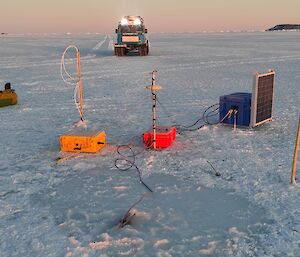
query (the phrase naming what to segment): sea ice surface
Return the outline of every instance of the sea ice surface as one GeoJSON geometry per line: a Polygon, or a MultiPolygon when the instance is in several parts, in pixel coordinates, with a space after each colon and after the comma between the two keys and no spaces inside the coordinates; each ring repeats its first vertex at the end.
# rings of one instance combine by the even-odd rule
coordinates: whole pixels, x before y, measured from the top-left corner
{"type": "MultiPolygon", "coordinates": [[[[18,94],[19,104],[0,109],[1,132],[0,177],[0,257],[63,256],[69,257],[86,256],[241,256],[299,256],[300,232],[300,189],[289,184],[292,159],[300,107],[300,32],[255,32],[245,33],[159,34],[150,34],[150,55],[145,57],[134,56],[114,57],[112,49],[113,35],[82,35],[0,36],[0,84],[10,81],[18,94]],[[163,88],[158,94],[158,125],[191,124],[200,117],[205,108],[218,102],[221,95],[237,92],[251,92],[253,75],[256,71],[264,72],[271,68],[276,70],[275,103],[273,121],[254,129],[240,128],[235,131],[230,127],[221,125],[206,126],[197,131],[179,133],[172,147],[162,151],[143,150],[141,136],[151,125],[151,94],[144,88],[151,83],[150,72],[154,69],[158,70],[157,81],[163,88]],[[87,129],[104,130],[107,134],[108,146],[96,154],[69,155],[59,163],[54,160],[60,155],[58,136],[72,129],[79,118],[72,99],[73,88],[63,83],[60,77],[60,60],[62,52],[70,44],[76,44],[81,51],[81,66],[83,78],[84,111],[88,124],[87,129]],[[144,181],[154,192],[150,194],[140,182],[136,170],[121,171],[115,168],[114,161],[118,156],[115,146],[129,143],[135,145],[136,161],[144,181]],[[117,224],[131,206],[144,195],[143,199],[131,211],[135,214],[129,225],[120,229],[117,224]],[[215,176],[208,160],[222,176],[215,176]]],[[[67,58],[67,67],[74,73],[75,57],[70,54],[67,58]]]]}

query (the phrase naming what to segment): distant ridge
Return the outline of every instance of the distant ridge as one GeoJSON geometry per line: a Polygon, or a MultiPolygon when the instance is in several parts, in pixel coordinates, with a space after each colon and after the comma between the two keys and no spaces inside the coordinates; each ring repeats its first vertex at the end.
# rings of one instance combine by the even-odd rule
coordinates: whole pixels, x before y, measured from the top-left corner
{"type": "Polygon", "coordinates": [[[285,30],[300,30],[300,24],[280,24],[278,25],[277,25],[273,27],[266,30],[266,31],[270,31],[285,30]]]}

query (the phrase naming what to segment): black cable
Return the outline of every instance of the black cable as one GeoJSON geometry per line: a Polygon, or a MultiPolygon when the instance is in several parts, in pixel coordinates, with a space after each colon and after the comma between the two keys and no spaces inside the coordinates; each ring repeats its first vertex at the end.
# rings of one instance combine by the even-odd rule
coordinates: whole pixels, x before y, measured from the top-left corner
{"type": "MultiPolygon", "coordinates": [[[[117,148],[117,152],[121,157],[116,159],[114,163],[115,166],[118,170],[123,171],[127,171],[133,167],[135,168],[138,174],[140,183],[144,185],[149,191],[149,192],[153,193],[153,191],[142,179],[141,173],[139,168],[138,167],[135,163],[136,159],[136,156],[142,153],[145,149],[137,153],[134,152],[133,148],[129,145],[119,145],[117,148]],[[122,148],[130,151],[130,155],[125,155],[121,150],[122,148]],[[124,161],[127,166],[122,168],[121,166],[120,168],[120,163],[121,161],[124,166],[124,161]]],[[[144,193],[137,202],[134,203],[127,211],[121,220],[119,220],[118,225],[119,228],[122,228],[130,223],[132,219],[135,215],[135,213],[131,213],[132,208],[142,201],[147,193],[144,193]]]]}
{"type": "MultiPolygon", "coordinates": [[[[192,124],[190,125],[173,124],[172,126],[176,127],[178,131],[182,132],[185,131],[194,131],[198,130],[204,126],[207,125],[214,125],[219,123],[212,123],[208,121],[208,118],[216,115],[220,112],[214,113],[219,110],[219,103],[212,105],[205,109],[201,117],[192,124]],[[196,128],[191,128],[193,127],[201,121],[205,122],[204,123],[196,128]],[[217,106],[213,111],[212,109],[209,113],[208,111],[214,107],[217,106]]],[[[165,106],[157,99],[157,101],[165,112],[166,112],[168,117],[172,117],[171,116],[169,112],[165,106]]]]}
{"type": "Polygon", "coordinates": [[[135,213],[132,214],[131,211],[133,208],[143,200],[147,193],[144,193],[139,199],[138,201],[137,201],[130,207],[122,218],[123,219],[119,220],[118,227],[121,228],[122,228],[130,223],[132,219],[135,215],[135,213]]]}
{"type": "Polygon", "coordinates": [[[182,132],[185,131],[195,131],[200,129],[206,125],[214,125],[219,124],[219,121],[215,123],[210,122],[208,119],[211,117],[213,117],[219,114],[219,104],[213,104],[205,109],[201,117],[192,124],[190,125],[185,125],[175,124],[174,127],[175,125],[177,129],[182,132]],[[197,127],[194,127],[201,121],[204,123],[199,126],[197,127]],[[215,107],[217,108],[214,108],[215,107]]]}
{"type": "Polygon", "coordinates": [[[214,167],[211,162],[207,161],[207,162],[211,167],[213,169],[215,177],[216,176],[221,176],[221,175],[214,167]]]}
{"type": "Polygon", "coordinates": [[[199,126],[195,128],[193,128],[190,126],[187,127],[183,126],[178,126],[177,129],[182,132],[185,131],[196,131],[207,125],[216,125],[220,122],[212,123],[207,120],[209,119],[207,118],[212,117],[218,114],[218,113],[215,114],[207,115],[198,119],[197,123],[194,123],[196,124],[192,126],[194,126],[200,121],[202,120],[204,123],[199,126]]]}
{"type": "Polygon", "coordinates": [[[116,159],[114,163],[115,166],[118,170],[123,171],[127,171],[133,167],[135,168],[139,176],[139,180],[150,192],[154,192],[153,191],[142,179],[141,173],[139,168],[138,167],[135,163],[136,159],[136,156],[142,152],[136,153],[134,152],[132,147],[129,145],[121,145],[117,147],[117,152],[121,157],[116,159]],[[130,150],[131,154],[132,155],[126,155],[122,153],[121,152],[120,148],[126,148],[130,150]],[[126,165],[127,164],[128,165],[124,168],[120,167],[120,163],[121,161],[124,166],[124,161],[126,165]],[[132,158],[132,160],[129,159],[132,158]]]}
{"type": "Polygon", "coordinates": [[[215,125],[219,123],[219,121],[218,121],[214,123],[210,122],[208,118],[211,117],[215,116],[219,114],[219,108],[216,109],[208,113],[205,117],[205,121],[207,125],[215,125]],[[213,113],[216,111],[218,111],[217,113],[213,113]]]}
{"type": "Polygon", "coordinates": [[[208,118],[219,114],[219,104],[215,104],[207,108],[204,112],[202,116],[204,120],[206,123],[206,124],[210,125],[214,125],[219,123],[219,120],[217,123],[213,123],[209,122],[208,118]],[[216,106],[217,106],[217,107],[209,112],[207,111],[214,107],[216,106]],[[217,113],[214,112],[218,111],[217,112],[217,113]]]}
{"type": "MultiPolygon", "coordinates": [[[[219,121],[214,123],[210,122],[208,119],[211,117],[213,117],[219,114],[219,103],[216,103],[206,108],[202,114],[202,116],[192,124],[190,125],[173,124],[172,126],[176,127],[179,132],[179,133],[185,131],[195,131],[200,129],[206,125],[215,125],[219,124],[219,121]],[[199,126],[195,128],[191,128],[193,127],[199,123],[201,121],[205,122],[199,126]],[[213,107],[217,107],[213,109],[212,110],[213,107]]],[[[167,116],[170,118],[172,116],[164,105],[160,102],[158,98],[156,99],[158,103],[167,114],[167,116]]]]}
{"type": "Polygon", "coordinates": [[[218,107],[214,110],[210,112],[207,114],[206,114],[208,111],[209,110],[215,106],[219,106],[219,104],[215,104],[213,105],[212,105],[206,108],[203,113],[201,118],[200,118],[195,122],[191,125],[187,126],[183,126],[186,128],[190,128],[196,125],[199,121],[204,120],[205,123],[208,123],[206,119],[211,116],[215,116],[217,113],[213,115],[209,115],[219,109],[219,107],[218,107]]]}

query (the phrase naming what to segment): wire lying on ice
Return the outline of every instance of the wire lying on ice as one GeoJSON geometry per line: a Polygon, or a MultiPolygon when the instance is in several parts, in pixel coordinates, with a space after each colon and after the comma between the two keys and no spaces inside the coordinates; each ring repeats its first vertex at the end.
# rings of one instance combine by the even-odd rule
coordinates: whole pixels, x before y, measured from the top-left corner
{"type": "Polygon", "coordinates": [[[142,179],[141,173],[139,168],[138,167],[135,163],[136,159],[136,156],[141,153],[135,153],[133,149],[130,145],[121,145],[117,147],[117,152],[121,157],[116,159],[114,163],[115,166],[118,170],[123,171],[127,171],[133,167],[135,168],[138,174],[140,183],[144,185],[150,192],[154,192],[153,191],[142,179]],[[128,149],[131,153],[130,155],[126,155],[123,153],[121,151],[122,147],[124,149],[128,149]],[[121,167],[121,164],[126,165],[128,165],[124,167],[121,167]]]}
{"type": "Polygon", "coordinates": [[[216,176],[221,176],[221,175],[214,167],[211,162],[207,160],[207,162],[211,167],[213,169],[215,177],[216,176]]]}
{"type": "MultiPolygon", "coordinates": [[[[128,145],[119,145],[117,148],[117,152],[120,156],[120,157],[116,159],[114,164],[117,169],[121,171],[127,171],[133,167],[135,168],[138,174],[140,183],[143,184],[150,193],[153,193],[153,190],[144,182],[142,178],[140,169],[138,167],[135,163],[136,159],[136,156],[143,152],[145,149],[137,153],[135,153],[132,146],[128,145]],[[122,151],[122,149],[125,150],[129,150],[129,155],[125,155],[122,151]],[[123,165],[123,167],[120,166],[123,165]]],[[[144,193],[137,202],[134,203],[127,211],[121,220],[119,220],[118,225],[119,228],[123,228],[125,226],[129,224],[135,215],[136,214],[131,212],[131,211],[135,206],[141,202],[148,193],[144,193]]]]}
{"type": "Polygon", "coordinates": [[[208,118],[213,117],[219,114],[219,104],[213,104],[205,109],[201,117],[194,122],[193,124],[189,125],[185,125],[175,124],[176,127],[180,132],[185,131],[195,131],[200,129],[206,125],[215,125],[221,123],[219,122],[213,123],[208,120],[210,119],[208,118]],[[203,124],[199,125],[196,127],[195,127],[199,122],[203,122],[203,124]]]}
{"type": "Polygon", "coordinates": [[[144,193],[139,199],[138,201],[137,201],[130,207],[122,218],[122,219],[119,220],[118,227],[121,228],[122,228],[127,225],[130,224],[131,221],[136,214],[134,213],[132,213],[132,209],[144,199],[144,197],[149,193],[144,193]]]}
{"type": "MultiPolygon", "coordinates": [[[[223,120],[214,123],[210,121],[209,122],[209,118],[213,117],[219,114],[219,103],[216,103],[206,108],[199,119],[196,120],[193,124],[189,125],[175,124],[171,126],[175,126],[179,133],[181,132],[188,131],[195,131],[200,129],[206,125],[216,125],[222,122],[223,120]],[[199,125],[198,124],[201,122],[203,123],[199,125]],[[198,126],[196,127],[195,127],[196,125],[198,126]]],[[[170,117],[169,112],[165,106],[157,99],[157,101],[165,112],[166,112],[169,118],[169,115],[170,117]]],[[[227,118],[227,116],[223,118],[227,118]]]]}

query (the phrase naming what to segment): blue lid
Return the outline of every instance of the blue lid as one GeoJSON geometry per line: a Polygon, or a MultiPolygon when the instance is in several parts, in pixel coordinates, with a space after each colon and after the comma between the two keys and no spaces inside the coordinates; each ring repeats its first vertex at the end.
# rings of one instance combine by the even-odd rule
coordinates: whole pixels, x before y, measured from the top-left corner
{"type": "Polygon", "coordinates": [[[221,96],[220,99],[225,100],[241,102],[251,102],[252,95],[251,93],[237,92],[235,93],[234,93],[227,95],[221,96]]]}

